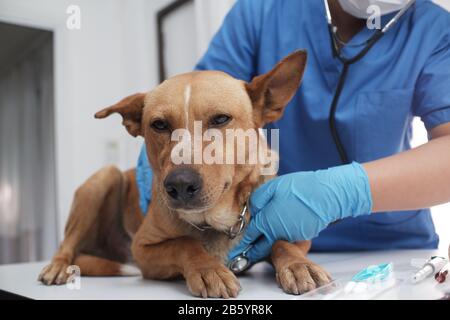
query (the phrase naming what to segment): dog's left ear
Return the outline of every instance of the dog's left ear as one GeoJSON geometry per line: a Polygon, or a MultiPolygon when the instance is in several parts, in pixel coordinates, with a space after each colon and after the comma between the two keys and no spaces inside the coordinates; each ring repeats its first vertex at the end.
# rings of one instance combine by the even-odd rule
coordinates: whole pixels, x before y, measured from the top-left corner
{"type": "Polygon", "coordinates": [[[126,127],[127,131],[133,136],[136,137],[139,135],[143,135],[141,128],[142,115],[144,106],[144,102],[146,94],[142,93],[138,93],[127,97],[116,104],[109,107],[100,111],[95,114],[95,118],[100,119],[105,118],[114,113],[118,113],[122,116],[123,120],[122,124],[126,127]]]}
{"type": "Polygon", "coordinates": [[[299,88],[305,70],[307,58],[307,51],[296,51],[281,61],[270,72],[254,78],[251,83],[246,84],[246,88],[253,105],[254,111],[254,121],[258,127],[262,127],[266,124],[276,121],[282,117],[285,108],[294,96],[299,88]]]}

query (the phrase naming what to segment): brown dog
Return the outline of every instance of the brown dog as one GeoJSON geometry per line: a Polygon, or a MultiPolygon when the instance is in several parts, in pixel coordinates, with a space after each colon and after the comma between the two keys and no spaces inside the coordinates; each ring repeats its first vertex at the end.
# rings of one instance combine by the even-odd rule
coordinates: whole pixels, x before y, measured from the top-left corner
{"type": "MultiPolygon", "coordinates": [[[[171,155],[176,142],[171,140],[171,133],[180,127],[193,132],[194,121],[201,121],[209,127],[222,131],[226,129],[257,129],[280,118],[286,106],[298,90],[306,63],[306,52],[298,51],[285,58],[269,73],[255,78],[250,84],[237,80],[223,73],[211,71],[189,73],[171,78],[149,93],[133,95],[96,114],[96,118],[104,118],[118,112],[123,118],[123,124],[131,135],[144,137],[154,175],[152,199],[146,218],[139,209],[135,170],[122,172],[114,167],[106,167],[92,176],[77,190],[65,232],[65,238],[50,265],[44,268],[38,279],[48,285],[65,283],[68,277],[66,270],[69,265],[78,265],[83,276],[112,276],[129,274],[132,269],[125,263],[135,262],[146,279],[170,279],[183,275],[192,294],[204,297],[236,297],[240,289],[238,279],[224,264],[231,248],[239,242],[241,236],[232,235],[240,226],[239,218],[252,190],[267,179],[261,175],[262,164],[228,164],[174,165],[171,155]]],[[[327,272],[306,258],[311,243],[305,241],[294,244],[279,240],[273,247],[270,259],[275,268],[277,281],[285,292],[299,294],[329,282],[330,278],[327,272]]],[[[248,213],[243,219],[249,220],[248,213]]]]}

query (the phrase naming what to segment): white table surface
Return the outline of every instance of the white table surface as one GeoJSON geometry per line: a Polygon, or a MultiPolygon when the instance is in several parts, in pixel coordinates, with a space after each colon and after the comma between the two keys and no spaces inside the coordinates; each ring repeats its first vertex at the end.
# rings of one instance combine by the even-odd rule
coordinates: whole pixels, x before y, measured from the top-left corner
{"type": "MultiPolygon", "coordinates": [[[[101,300],[114,299],[169,299],[194,299],[187,290],[184,281],[153,281],[145,280],[140,277],[108,277],[100,278],[82,277],[80,290],[71,290],[64,286],[44,286],[36,280],[39,273],[46,262],[39,263],[17,264],[0,266],[0,289],[9,292],[33,299],[97,299],[101,300]]],[[[406,250],[404,251],[393,251],[350,253],[310,254],[310,258],[327,269],[335,279],[348,280],[367,265],[393,262],[396,276],[405,279],[411,275],[414,269],[410,265],[411,258],[421,258],[425,259],[438,254],[445,256],[446,252],[439,252],[435,250],[406,250]]],[[[262,300],[295,299],[302,299],[303,297],[284,294],[277,286],[272,267],[264,262],[255,266],[244,276],[239,277],[243,289],[237,299],[262,300]]],[[[438,284],[434,279],[430,278],[419,284],[413,285],[406,281],[398,281],[398,285],[384,292],[375,298],[379,299],[438,299],[442,297],[444,292],[450,290],[450,280],[443,284],[438,284]]]]}

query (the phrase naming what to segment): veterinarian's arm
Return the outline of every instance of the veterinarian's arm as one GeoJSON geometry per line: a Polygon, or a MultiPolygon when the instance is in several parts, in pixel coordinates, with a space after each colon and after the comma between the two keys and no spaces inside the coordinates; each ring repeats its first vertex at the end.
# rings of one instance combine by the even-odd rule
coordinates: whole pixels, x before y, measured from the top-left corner
{"type": "Polygon", "coordinates": [[[255,262],[268,255],[274,242],[281,239],[292,242],[313,239],[331,223],[344,218],[361,216],[376,211],[393,211],[423,208],[450,201],[450,123],[436,128],[430,133],[434,139],[424,146],[387,158],[363,165],[357,163],[313,172],[300,172],[284,175],[265,184],[253,193],[251,199],[252,219],[240,244],[230,254],[231,259],[245,250],[250,244],[254,245],[247,254],[250,260],[255,262]]]}
{"type": "Polygon", "coordinates": [[[436,128],[431,131],[432,140],[418,148],[387,158],[365,164],[364,166],[369,178],[373,201],[373,212],[412,210],[429,207],[450,201],[450,122],[436,128]]]}
{"type": "Polygon", "coordinates": [[[249,245],[253,244],[247,255],[252,262],[256,262],[269,255],[272,245],[278,240],[286,240],[290,242],[313,239],[331,223],[349,217],[355,217],[370,214],[372,210],[372,201],[368,177],[363,167],[355,162],[348,165],[343,165],[325,170],[310,172],[298,172],[284,175],[268,182],[253,192],[250,201],[250,209],[252,218],[247,228],[243,239],[235,249],[230,253],[229,258],[233,258],[244,251],[249,245]]]}
{"type": "Polygon", "coordinates": [[[369,163],[364,165],[369,177],[373,199],[373,212],[411,210],[430,207],[450,200],[450,75],[450,37],[444,36],[436,45],[423,68],[417,80],[411,110],[414,116],[420,117],[428,130],[431,141],[421,147],[390,157],[369,163]]]}

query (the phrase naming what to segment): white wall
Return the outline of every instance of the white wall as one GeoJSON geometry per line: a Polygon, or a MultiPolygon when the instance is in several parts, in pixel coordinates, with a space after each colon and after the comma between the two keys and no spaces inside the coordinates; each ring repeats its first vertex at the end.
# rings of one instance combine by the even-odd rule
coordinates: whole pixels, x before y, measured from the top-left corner
{"type": "Polygon", "coordinates": [[[122,127],[119,115],[107,120],[94,120],[93,116],[96,111],[134,92],[147,90],[157,85],[157,73],[155,19],[156,10],[171,0],[133,0],[129,1],[111,0],[99,0],[95,1],[83,0],[0,0],[0,21],[9,22],[53,30],[55,34],[55,112],[56,139],[59,212],[59,230],[61,235],[69,210],[74,190],[91,174],[113,159],[124,169],[135,165],[141,141],[130,137],[122,127]],[[66,29],[67,7],[72,4],[81,6],[81,30],[70,30],[66,29]]]}
{"type": "Polygon", "coordinates": [[[163,26],[163,30],[165,37],[165,65],[167,78],[175,75],[191,71],[195,66],[200,57],[197,54],[197,36],[196,31],[195,8],[195,4],[186,4],[174,13],[168,16],[165,21],[163,26]]]}
{"type": "Polygon", "coordinates": [[[183,6],[174,14],[168,16],[163,27],[163,31],[166,37],[165,48],[166,67],[167,75],[169,76],[190,71],[204,54],[209,46],[210,41],[221,25],[225,16],[236,0],[195,0],[194,2],[183,6]]]}
{"type": "Polygon", "coordinates": [[[205,53],[209,45],[210,40],[222,24],[223,20],[228,12],[237,0],[195,0],[196,29],[197,37],[197,54],[200,58],[205,53]]]}
{"type": "Polygon", "coordinates": [[[432,0],[436,3],[442,6],[448,10],[450,10],[450,0],[432,0]]]}

